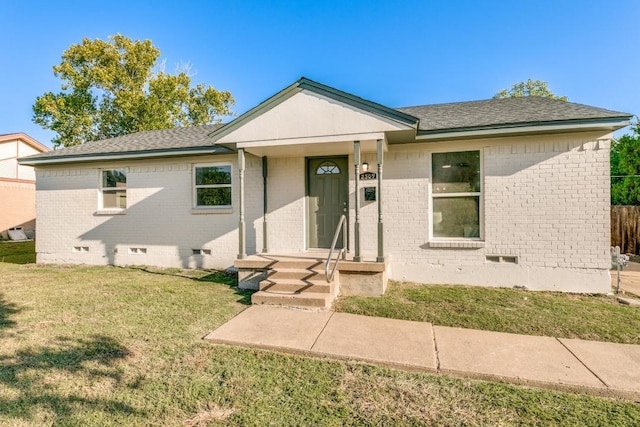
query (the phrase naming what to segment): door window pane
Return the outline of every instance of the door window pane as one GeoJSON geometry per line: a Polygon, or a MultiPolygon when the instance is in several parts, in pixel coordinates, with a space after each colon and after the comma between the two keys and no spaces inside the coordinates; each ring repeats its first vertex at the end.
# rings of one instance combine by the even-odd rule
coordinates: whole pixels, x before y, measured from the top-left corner
{"type": "Polygon", "coordinates": [[[340,170],[339,168],[334,162],[330,161],[326,161],[319,165],[319,166],[316,171],[316,174],[320,175],[329,174],[340,174],[340,170]]]}

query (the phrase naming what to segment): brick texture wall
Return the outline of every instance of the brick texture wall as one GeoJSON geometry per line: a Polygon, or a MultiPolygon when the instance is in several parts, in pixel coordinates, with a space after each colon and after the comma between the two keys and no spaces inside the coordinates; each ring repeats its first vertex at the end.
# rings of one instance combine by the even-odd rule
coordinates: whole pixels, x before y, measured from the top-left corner
{"type": "Polygon", "coordinates": [[[268,158],[268,251],[275,253],[283,253],[298,252],[305,249],[306,245],[306,182],[305,175],[306,167],[304,158],[268,158]]]}
{"type": "MultiPolygon", "coordinates": [[[[389,276],[394,279],[430,283],[450,283],[493,286],[521,286],[529,288],[584,292],[609,292],[609,134],[582,133],[393,146],[385,154],[383,187],[382,191],[386,254],[390,262],[389,276]],[[483,169],[483,240],[474,247],[436,245],[430,238],[430,164],[432,152],[472,150],[481,150],[483,169]]],[[[225,268],[232,265],[238,250],[238,175],[236,155],[124,163],[40,168],[37,172],[38,261],[103,264],[152,264],[168,266],[225,268]],[[230,162],[233,166],[233,209],[222,213],[200,214],[193,213],[192,172],[194,163],[230,162]],[[128,167],[127,186],[128,208],[125,215],[101,215],[97,212],[99,169],[128,167]],[[211,255],[193,255],[192,249],[211,249],[211,255]],[[146,248],[146,254],[131,254],[131,248],[146,248]]],[[[268,157],[268,250],[273,253],[299,252],[307,248],[305,157],[276,158],[268,157]]],[[[262,182],[261,159],[247,154],[246,195],[247,252],[251,254],[262,250],[262,182]]],[[[377,203],[361,200],[361,247],[365,260],[374,261],[377,247],[377,203]]],[[[350,245],[352,253],[355,215],[355,190],[353,160],[349,158],[349,197],[350,245]]],[[[363,159],[376,172],[375,153],[363,153],[363,159]]],[[[376,182],[368,181],[363,186],[375,186],[376,182]]]]}
{"type": "MultiPolygon", "coordinates": [[[[128,265],[141,264],[180,267],[208,267],[225,268],[231,265],[238,252],[238,200],[239,194],[237,160],[235,156],[216,156],[181,160],[108,163],[88,166],[40,168],[37,172],[37,221],[39,232],[37,243],[38,261],[48,263],[78,263],[128,265]],[[193,164],[231,163],[233,168],[232,209],[216,213],[197,213],[193,208],[193,164]],[[127,168],[127,209],[125,214],[103,214],[98,211],[99,176],[101,168],[127,168]],[[193,255],[193,249],[210,249],[211,255],[193,255]],[[147,253],[130,253],[132,248],[145,248],[147,253]]],[[[245,177],[247,192],[246,198],[247,251],[252,254],[262,242],[262,179],[260,158],[247,156],[245,177]]]]}
{"type": "Polygon", "coordinates": [[[385,163],[384,202],[385,210],[386,250],[392,260],[391,278],[429,283],[455,283],[496,286],[522,286],[527,288],[585,292],[606,292],[610,291],[609,274],[609,151],[610,135],[594,134],[577,134],[520,138],[505,138],[464,143],[390,149],[385,163]],[[433,151],[466,150],[481,149],[483,165],[484,245],[478,248],[434,247],[430,246],[429,181],[430,156],[433,151]],[[516,262],[493,262],[506,258],[516,262]]]}

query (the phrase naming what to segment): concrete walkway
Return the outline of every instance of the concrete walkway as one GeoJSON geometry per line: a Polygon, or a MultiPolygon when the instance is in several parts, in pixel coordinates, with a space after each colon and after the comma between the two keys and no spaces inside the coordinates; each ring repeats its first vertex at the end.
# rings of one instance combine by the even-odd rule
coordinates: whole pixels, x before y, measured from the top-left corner
{"type": "Polygon", "coordinates": [[[449,374],[609,396],[614,396],[640,401],[640,345],[632,345],[514,334],[436,326],[429,323],[371,317],[325,311],[307,311],[264,305],[256,305],[250,307],[205,337],[210,342],[277,350],[315,356],[357,360],[406,369],[449,374]]]}

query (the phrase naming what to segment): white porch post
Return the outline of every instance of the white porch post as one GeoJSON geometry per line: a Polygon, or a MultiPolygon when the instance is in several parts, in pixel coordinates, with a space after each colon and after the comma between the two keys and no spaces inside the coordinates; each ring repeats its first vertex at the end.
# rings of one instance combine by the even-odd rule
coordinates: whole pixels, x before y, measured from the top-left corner
{"type": "Polygon", "coordinates": [[[361,262],[362,260],[360,253],[360,181],[359,177],[360,173],[360,159],[361,155],[360,148],[360,141],[354,141],[354,157],[355,179],[355,213],[354,236],[355,241],[354,244],[354,256],[353,260],[356,262],[361,262]]]}
{"type": "Polygon", "coordinates": [[[238,148],[239,188],[239,224],[238,228],[239,236],[239,251],[236,259],[242,259],[246,258],[245,226],[244,197],[244,183],[245,161],[245,154],[243,148],[238,148]]]}
{"type": "Polygon", "coordinates": [[[383,162],[383,141],[380,139],[377,140],[377,165],[378,195],[377,199],[378,211],[378,226],[377,230],[378,252],[376,260],[378,262],[385,262],[384,249],[384,242],[383,238],[384,234],[383,227],[383,211],[382,206],[383,202],[382,198],[383,190],[382,192],[383,162]]]}

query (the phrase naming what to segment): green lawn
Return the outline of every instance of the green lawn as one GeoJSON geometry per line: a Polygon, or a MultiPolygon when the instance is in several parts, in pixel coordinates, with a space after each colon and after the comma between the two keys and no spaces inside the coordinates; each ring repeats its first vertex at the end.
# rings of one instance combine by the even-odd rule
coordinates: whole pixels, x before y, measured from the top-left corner
{"type": "Polygon", "coordinates": [[[234,278],[218,273],[198,271],[129,269],[112,267],[18,265],[0,262],[0,425],[142,426],[251,425],[521,425],[613,426],[640,425],[640,407],[637,403],[474,380],[388,369],[355,362],[335,361],[209,344],[200,339],[209,332],[248,306],[250,294],[233,288],[234,278]]]}
{"type": "Polygon", "coordinates": [[[456,286],[431,286],[406,283],[391,282],[384,297],[342,297],[334,306],[334,310],[351,313],[410,320],[431,322],[435,325],[478,329],[523,334],[560,337],[634,344],[640,344],[640,308],[619,304],[613,296],[595,296],[548,292],[534,292],[522,290],[456,286]]]}
{"type": "Polygon", "coordinates": [[[20,264],[36,263],[35,241],[18,242],[6,241],[0,241],[0,262],[20,264]]]}

